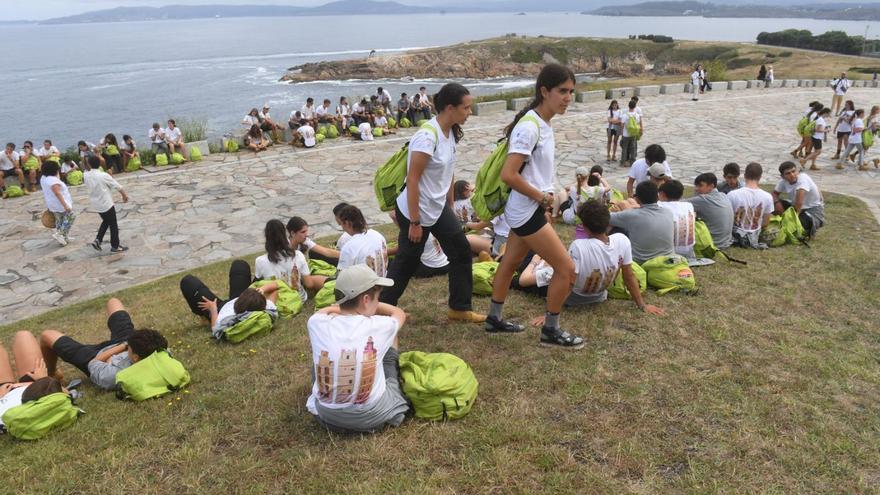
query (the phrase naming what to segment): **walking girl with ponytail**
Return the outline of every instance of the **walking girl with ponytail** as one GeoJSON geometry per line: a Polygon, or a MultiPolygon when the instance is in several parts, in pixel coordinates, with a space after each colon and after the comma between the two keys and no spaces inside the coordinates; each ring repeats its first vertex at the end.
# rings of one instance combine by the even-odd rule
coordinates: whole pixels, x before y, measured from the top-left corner
{"type": "Polygon", "coordinates": [[[456,146],[463,136],[462,126],[471,113],[472,98],[465,87],[455,82],[443,86],[433,99],[438,114],[415,133],[409,143],[405,187],[397,198],[396,217],[400,230],[398,238],[398,251],[388,270],[387,277],[394,281],[394,285],[383,290],[380,296],[381,302],[395,305],[420,265],[420,261],[429,233],[438,241],[449,262],[449,303],[448,319],[453,320],[479,323],[485,321],[485,316],[472,311],[472,256],[470,246],[453,209],[453,188],[456,146]]]}
{"type": "Polygon", "coordinates": [[[549,64],[542,69],[536,81],[534,99],[528,107],[519,113],[505,131],[508,138],[508,154],[501,173],[501,180],[512,188],[503,213],[510,228],[505,254],[495,275],[489,313],[485,326],[486,331],[494,333],[512,333],[524,331],[523,325],[503,320],[502,311],[515,270],[531,250],[553,267],[554,273],[548,289],[545,319],[540,338],[541,345],[573,349],[584,347],[584,340],[563,330],[559,322],[562,306],[570,292],[575,278],[575,266],[564,245],[547,219],[547,211],[553,204],[555,170],[555,140],[553,130],[549,123],[554,116],[564,114],[572,100],[575,86],[575,77],[571,70],[561,65],[549,64]]]}

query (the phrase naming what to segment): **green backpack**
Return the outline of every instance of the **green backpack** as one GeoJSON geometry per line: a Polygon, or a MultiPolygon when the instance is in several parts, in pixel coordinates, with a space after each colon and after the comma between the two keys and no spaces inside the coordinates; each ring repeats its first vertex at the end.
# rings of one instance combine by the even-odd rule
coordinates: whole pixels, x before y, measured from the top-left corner
{"type": "MultiPolygon", "coordinates": [[[[471,202],[475,212],[482,221],[489,221],[503,213],[511,188],[501,180],[501,172],[508,156],[509,144],[507,138],[502,138],[480,168],[477,174],[475,184],[475,190],[471,197],[471,202]]],[[[524,115],[520,121],[533,122],[538,129],[538,143],[540,140],[540,124],[532,115],[524,115]]],[[[524,168],[528,161],[523,164],[524,168]]]]}
{"type": "Polygon", "coordinates": [[[311,275],[317,275],[331,277],[335,277],[337,273],[337,268],[329,263],[322,260],[314,259],[309,259],[308,264],[311,275]]]}
{"type": "Polygon", "coordinates": [[[387,120],[389,128],[396,128],[397,126],[397,122],[395,118],[391,117],[390,116],[387,120]]]}
{"type": "Polygon", "coordinates": [[[714,259],[717,254],[719,254],[728,261],[747,265],[747,262],[730,257],[727,253],[717,248],[714,243],[711,233],[703,220],[698,219],[695,223],[695,238],[694,253],[697,258],[701,258],[714,259]]]}
{"type": "Polygon", "coordinates": [[[112,144],[107,146],[105,153],[109,156],[117,156],[120,154],[119,150],[117,146],[112,144]]]}
{"type": "Polygon", "coordinates": [[[327,133],[326,131],[325,135],[327,138],[334,139],[339,137],[339,132],[338,128],[334,125],[329,125],[327,128],[327,133]]]}
{"type": "Polygon", "coordinates": [[[773,215],[771,216],[767,227],[762,230],[760,237],[761,241],[772,247],[780,247],[787,244],[798,244],[802,242],[806,233],[801,223],[798,215],[796,211],[793,207],[789,207],[782,215],[773,215]]]}
{"type": "Polygon", "coordinates": [[[137,156],[133,156],[127,163],[125,168],[126,172],[133,172],[141,169],[142,164],[140,158],[137,156]]]}
{"type": "Polygon", "coordinates": [[[6,188],[5,192],[7,198],[13,198],[20,197],[25,195],[24,190],[19,186],[11,185],[6,188]]]}
{"type": "Polygon", "coordinates": [[[872,146],[874,142],[874,134],[870,130],[866,129],[862,131],[862,142],[865,149],[872,146]]]}
{"type": "Polygon", "coordinates": [[[638,139],[641,137],[641,127],[638,120],[635,115],[630,115],[626,123],[625,128],[626,131],[629,136],[638,139]]]}
{"type": "Polygon", "coordinates": [[[225,329],[222,335],[229,343],[239,343],[251,337],[266,334],[272,331],[274,327],[274,320],[266,311],[253,311],[248,317],[229,328],[225,329]]]}
{"type": "Polygon", "coordinates": [[[817,124],[816,120],[811,120],[804,126],[802,136],[805,137],[812,137],[815,131],[817,124]]]}
{"type": "Polygon", "coordinates": [[[69,396],[61,392],[57,392],[9,409],[3,414],[2,419],[6,429],[13,437],[23,440],[36,440],[44,437],[53,430],[66,427],[74,423],[81,411],[72,404],[69,396]]]}
{"type": "Polygon", "coordinates": [[[315,136],[316,142],[316,144],[318,144],[322,143],[325,139],[326,138],[325,134],[321,133],[317,133],[315,136]]]}
{"type": "MultiPolygon", "coordinates": [[[[408,150],[409,142],[407,142],[382,165],[377,170],[374,177],[374,187],[380,210],[384,212],[395,210],[397,198],[404,187],[406,182],[408,150]]],[[[437,131],[432,125],[422,125],[421,128],[430,130],[434,134],[435,140],[435,152],[439,137],[437,131]]]]}
{"type": "Polygon", "coordinates": [[[192,146],[190,150],[190,160],[193,162],[202,161],[203,157],[201,150],[198,146],[192,146]]]}
{"type": "Polygon", "coordinates": [[[349,127],[349,132],[353,135],[358,135],[360,132],[359,128],[356,126],[353,125],[349,127]]]}
{"type": "Polygon", "coordinates": [[[174,165],[179,165],[184,163],[185,159],[183,155],[180,153],[176,152],[171,154],[171,163],[174,165]]]}
{"type": "Polygon", "coordinates": [[[276,306],[279,316],[283,318],[292,318],[300,313],[303,305],[302,297],[298,291],[293,289],[287,285],[283,280],[259,280],[251,284],[250,288],[259,288],[271,282],[275,282],[278,286],[277,295],[276,306]]]}
{"type": "Polygon", "coordinates": [[[425,353],[416,351],[402,353],[399,358],[400,374],[403,392],[412,403],[416,417],[429,420],[450,420],[459,419],[467,415],[476,400],[478,389],[478,382],[470,366],[460,358],[448,353],[425,353]]]}
{"type": "Polygon", "coordinates": [[[31,155],[26,161],[23,166],[23,169],[28,171],[33,170],[40,170],[40,163],[39,159],[35,155],[31,155]]]}
{"type": "Polygon", "coordinates": [[[315,301],[315,309],[318,310],[328,307],[336,303],[335,290],[336,280],[327,280],[324,285],[316,294],[314,299],[315,301]]]}
{"type": "Polygon", "coordinates": [[[168,157],[165,153],[159,153],[155,155],[155,162],[156,166],[166,166],[169,164],[168,157]]]}
{"type": "Polygon", "coordinates": [[[473,290],[473,294],[487,296],[491,296],[493,289],[493,285],[494,277],[499,265],[499,262],[492,261],[476,262],[472,266],[473,290]]]}
{"type": "Polygon", "coordinates": [[[188,372],[180,362],[172,357],[164,350],[157,350],[145,358],[118,372],[116,376],[117,392],[117,399],[130,399],[136,401],[141,401],[163,395],[180,390],[190,383],[190,376],[188,372]]]}
{"type": "Polygon", "coordinates": [[[412,124],[409,118],[404,117],[400,120],[399,125],[402,128],[408,128],[412,126],[412,124]]]}
{"type": "Polygon", "coordinates": [[[810,122],[809,116],[803,116],[798,122],[796,128],[797,133],[801,136],[805,136],[806,129],[810,122]]]}
{"type": "MultiPolygon", "coordinates": [[[[633,299],[629,291],[626,287],[623,275],[623,270],[619,269],[612,285],[607,290],[609,298],[626,300],[633,299]]],[[[638,263],[632,262],[630,266],[639,283],[640,291],[645,292],[647,285],[647,276],[645,272],[638,263]]]]}
{"type": "Polygon", "coordinates": [[[68,185],[75,186],[82,185],[84,180],[83,172],[79,170],[73,170],[67,174],[66,178],[68,185]]]}
{"type": "Polygon", "coordinates": [[[230,153],[234,153],[239,151],[239,143],[234,139],[226,139],[225,148],[226,148],[226,152],[230,153]]]}
{"type": "Polygon", "coordinates": [[[641,265],[647,275],[647,283],[649,287],[656,289],[659,295],[663,295],[669,292],[677,290],[686,293],[694,291],[696,287],[695,277],[688,264],[687,259],[677,254],[668,256],[659,256],[645,262],[641,265]]]}

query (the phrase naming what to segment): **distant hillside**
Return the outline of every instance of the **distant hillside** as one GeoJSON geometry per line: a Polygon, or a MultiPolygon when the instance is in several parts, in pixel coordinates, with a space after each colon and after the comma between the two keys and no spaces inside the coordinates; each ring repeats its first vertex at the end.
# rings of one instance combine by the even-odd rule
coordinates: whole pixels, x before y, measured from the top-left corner
{"type": "Polygon", "coordinates": [[[875,21],[880,20],[880,4],[874,3],[845,4],[841,3],[811,4],[796,6],[762,5],[723,5],[693,1],[658,1],[627,5],[606,6],[592,11],[582,12],[583,14],[613,16],[695,16],[725,18],[807,18],[829,20],[846,20],[875,21]]]}
{"type": "Polygon", "coordinates": [[[159,7],[123,7],[89,12],[82,14],[45,20],[41,24],[61,24],[166,20],[177,20],[207,18],[264,17],[343,15],[366,15],[440,12],[440,7],[425,7],[405,5],[391,1],[353,0],[341,0],[316,7],[283,6],[275,5],[171,5],[159,7]]]}

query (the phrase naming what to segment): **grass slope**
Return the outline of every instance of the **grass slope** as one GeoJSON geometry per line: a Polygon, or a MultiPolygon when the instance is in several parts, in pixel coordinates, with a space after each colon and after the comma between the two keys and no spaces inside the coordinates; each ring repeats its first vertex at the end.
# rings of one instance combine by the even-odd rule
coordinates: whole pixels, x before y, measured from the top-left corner
{"type": "MultiPolygon", "coordinates": [[[[563,314],[564,326],[588,336],[588,348],[578,353],[538,348],[536,328],[523,336],[489,337],[477,326],[448,324],[445,319],[445,280],[414,281],[401,303],[412,316],[399,337],[403,350],[450,351],[470,362],[481,384],[478,402],[467,419],[443,425],[409,420],[401,428],[373,436],[345,437],[326,433],[313,422],[304,407],[310,388],[310,353],[305,324],[311,305],[296,319],[281,322],[273,334],[235,346],[212,342],[204,325],[190,314],[178,292],[178,275],[116,294],[130,307],[136,324],[162,330],[193,375],[193,385],[178,395],[137,404],[120,401],[87,385],[82,406],[87,412],[76,425],[32,444],[1,437],[5,493],[641,493],[868,492],[880,489],[880,423],[875,406],[880,400],[878,278],[880,271],[875,252],[880,239],[877,223],[857,199],[828,195],[830,222],[810,248],[788,247],[763,252],[735,250],[735,256],[749,260],[748,268],[723,262],[697,270],[698,296],[648,295],[648,300],[667,309],[669,317],[649,317],[633,309],[631,302],[615,301],[563,314]]],[[[0,329],[4,344],[15,330],[61,329],[89,342],[105,336],[104,300],[94,300],[55,311],[0,329]]],[[[542,311],[540,300],[513,293],[506,307],[508,316],[524,321],[542,311]]],[[[193,270],[219,292],[225,291],[228,261],[193,270]]],[[[75,369],[64,367],[68,378],[79,376],[75,369]]]]}

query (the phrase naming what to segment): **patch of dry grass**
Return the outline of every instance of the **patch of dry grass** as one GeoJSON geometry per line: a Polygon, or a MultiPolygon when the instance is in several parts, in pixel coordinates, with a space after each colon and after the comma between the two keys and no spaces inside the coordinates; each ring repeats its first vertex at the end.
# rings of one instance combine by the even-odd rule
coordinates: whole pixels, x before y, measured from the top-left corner
{"type": "MultiPolygon", "coordinates": [[[[87,412],[76,425],[32,444],[1,437],[7,493],[593,493],[739,493],[870,492],[880,490],[880,421],[875,408],[880,399],[878,279],[880,268],[875,253],[880,237],[877,223],[858,200],[828,194],[828,225],[810,248],[788,247],[763,252],[735,250],[735,256],[749,261],[748,268],[722,262],[696,271],[700,292],[695,296],[646,296],[671,314],[663,319],[636,312],[630,302],[616,301],[563,314],[564,326],[587,335],[588,345],[581,353],[540,349],[536,328],[521,336],[487,336],[479,327],[445,322],[446,283],[440,279],[413,281],[401,303],[412,315],[400,338],[403,350],[450,351],[470,362],[481,384],[478,402],[468,418],[444,425],[412,420],[376,436],[348,437],[325,433],[311,419],[303,405],[310,390],[308,337],[304,326],[312,304],[296,319],[281,322],[273,334],[237,345],[216,344],[178,295],[178,275],[116,294],[130,307],[136,324],[162,330],[194,377],[190,388],[174,396],[138,404],[123,402],[88,385],[82,406],[87,412]]],[[[106,333],[102,299],[64,308],[0,329],[4,344],[14,331],[59,328],[85,340],[98,340],[106,333]]],[[[507,315],[524,321],[543,310],[540,300],[513,292],[506,307],[507,315]]],[[[228,261],[193,270],[221,293],[225,290],[228,261]]],[[[79,376],[71,367],[63,368],[69,378],[79,376]]],[[[484,310],[487,300],[477,298],[476,307],[484,310]]]]}

